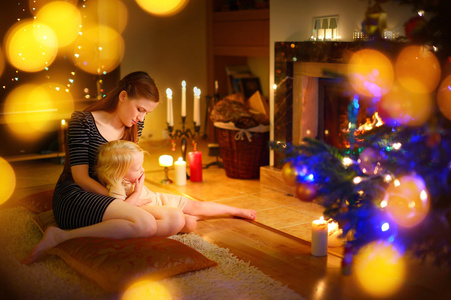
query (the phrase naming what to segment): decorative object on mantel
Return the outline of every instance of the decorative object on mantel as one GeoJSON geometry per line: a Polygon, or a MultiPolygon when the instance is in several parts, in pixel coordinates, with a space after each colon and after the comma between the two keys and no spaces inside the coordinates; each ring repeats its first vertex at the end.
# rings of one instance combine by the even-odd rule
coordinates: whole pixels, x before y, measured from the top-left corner
{"type": "Polygon", "coordinates": [[[362,30],[367,36],[372,37],[374,36],[381,37],[383,33],[387,26],[387,14],[382,8],[380,4],[381,0],[376,0],[376,3],[373,5],[371,5],[371,0],[369,0],[369,6],[365,14],[365,18],[362,24],[362,30]]]}

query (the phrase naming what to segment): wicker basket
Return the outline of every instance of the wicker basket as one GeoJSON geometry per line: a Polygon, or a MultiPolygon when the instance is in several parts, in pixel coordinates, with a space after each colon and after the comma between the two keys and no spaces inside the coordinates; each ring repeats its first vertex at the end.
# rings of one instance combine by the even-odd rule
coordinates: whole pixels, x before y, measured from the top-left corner
{"type": "Polygon", "coordinates": [[[251,132],[251,140],[250,142],[245,134],[243,139],[236,139],[235,137],[239,131],[226,129],[215,127],[221,156],[226,174],[229,178],[246,179],[252,179],[259,178],[260,172],[260,166],[269,165],[269,132],[251,132]]]}

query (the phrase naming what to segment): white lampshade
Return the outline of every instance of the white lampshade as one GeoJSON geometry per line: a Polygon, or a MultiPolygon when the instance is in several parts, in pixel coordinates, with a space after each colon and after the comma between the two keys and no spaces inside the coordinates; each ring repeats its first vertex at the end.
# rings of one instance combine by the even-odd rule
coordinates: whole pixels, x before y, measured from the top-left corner
{"type": "Polygon", "coordinates": [[[159,158],[159,165],[162,167],[169,167],[173,165],[173,157],[169,155],[161,155],[159,158]]]}

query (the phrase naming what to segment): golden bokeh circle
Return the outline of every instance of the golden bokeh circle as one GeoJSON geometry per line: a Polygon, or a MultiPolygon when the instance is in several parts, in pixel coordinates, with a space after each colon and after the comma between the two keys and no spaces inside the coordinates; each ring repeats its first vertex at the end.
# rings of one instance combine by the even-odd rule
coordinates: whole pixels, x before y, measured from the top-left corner
{"type": "Polygon", "coordinates": [[[0,204],[2,204],[8,200],[11,196],[15,189],[16,183],[16,176],[14,171],[10,164],[4,159],[0,156],[0,180],[2,183],[0,186],[0,204]]]}
{"type": "Polygon", "coordinates": [[[387,189],[388,199],[386,208],[391,218],[399,225],[406,228],[410,228],[415,226],[422,222],[428,214],[430,207],[430,203],[426,189],[425,181],[420,176],[403,176],[398,180],[391,184],[387,189]]]}
{"type": "Polygon", "coordinates": [[[397,80],[404,88],[412,92],[419,93],[429,93],[435,90],[440,80],[441,74],[441,69],[440,64],[434,53],[423,46],[412,45],[404,48],[400,53],[397,58],[395,66],[395,72],[397,80]]]}
{"type": "Polygon", "coordinates": [[[448,119],[451,120],[451,75],[449,75],[441,82],[437,92],[437,104],[441,113],[448,119]]]}
{"type": "Polygon", "coordinates": [[[418,93],[412,92],[399,85],[394,85],[390,92],[383,96],[380,101],[379,106],[383,113],[381,114],[382,118],[387,117],[384,121],[388,123],[393,122],[410,126],[421,126],[427,122],[433,113],[434,108],[432,96],[428,93],[418,93]]]}
{"type": "Polygon", "coordinates": [[[61,1],[53,1],[42,7],[36,14],[36,20],[52,28],[58,39],[58,47],[65,47],[74,41],[77,37],[79,35],[81,23],[81,16],[80,12],[76,6],[70,3],[61,1]]]}
{"type": "Polygon", "coordinates": [[[348,77],[351,85],[358,94],[369,97],[380,97],[390,91],[394,81],[394,72],[392,64],[386,56],[377,50],[369,49],[363,49],[354,53],[349,60],[348,69],[348,77]]]}
{"type": "Polygon", "coordinates": [[[20,70],[28,72],[38,72],[50,66],[56,58],[58,51],[58,44],[56,35],[50,27],[42,23],[31,20],[26,20],[18,23],[11,27],[5,36],[5,53],[8,60],[14,67],[20,70]]]}
{"type": "Polygon", "coordinates": [[[123,58],[125,50],[125,45],[122,36],[115,30],[109,27],[100,25],[89,29],[80,36],[75,43],[73,59],[77,67],[89,73],[99,75],[110,72],[119,66],[123,58]]]}
{"type": "Polygon", "coordinates": [[[101,25],[109,27],[115,30],[120,33],[124,31],[126,27],[128,19],[128,12],[126,6],[119,0],[89,0],[86,4],[83,13],[83,28],[87,29],[101,25]]]}
{"type": "Polygon", "coordinates": [[[353,264],[353,271],[360,285],[366,292],[375,297],[380,297],[382,298],[389,297],[398,291],[402,284],[403,284],[406,270],[405,262],[402,256],[392,244],[376,241],[363,246],[359,251],[355,257],[355,261],[353,264]]]}
{"type": "Polygon", "coordinates": [[[46,89],[35,84],[24,84],[15,88],[6,96],[4,109],[5,113],[5,121],[9,128],[19,139],[31,141],[39,140],[44,134],[56,129],[52,127],[52,123],[58,110],[46,90],[46,89]]]}
{"type": "Polygon", "coordinates": [[[183,9],[187,4],[189,0],[167,0],[163,1],[157,0],[135,0],[138,5],[145,11],[153,15],[160,16],[171,16],[177,13],[183,9]]]}

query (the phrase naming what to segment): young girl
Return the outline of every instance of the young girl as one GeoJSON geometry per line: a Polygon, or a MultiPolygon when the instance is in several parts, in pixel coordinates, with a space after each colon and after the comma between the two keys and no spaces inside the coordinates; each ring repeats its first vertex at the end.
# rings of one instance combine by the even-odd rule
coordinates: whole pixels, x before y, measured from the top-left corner
{"type": "Polygon", "coordinates": [[[100,146],[97,163],[97,175],[99,180],[109,191],[110,196],[140,207],[152,213],[156,206],[164,206],[175,207],[181,210],[185,215],[185,225],[181,232],[189,232],[194,230],[197,224],[197,220],[202,217],[225,215],[240,217],[253,220],[256,218],[256,211],[249,209],[242,209],[216,203],[191,200],[183,196],[151,192],[144,184],[144,172],[143,163],[145,151],[135,143],[123,140],[118,140],[109,142],[100,146]]]}

